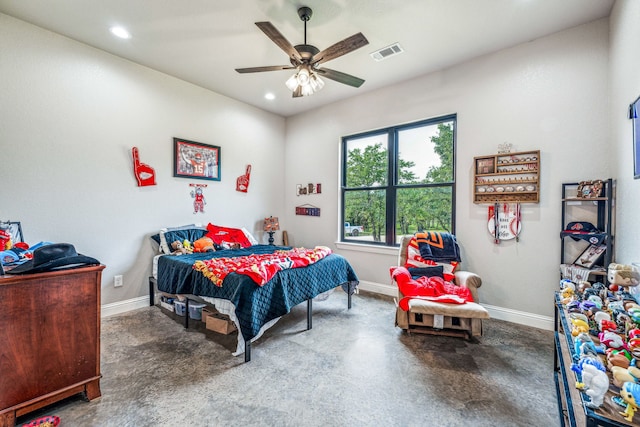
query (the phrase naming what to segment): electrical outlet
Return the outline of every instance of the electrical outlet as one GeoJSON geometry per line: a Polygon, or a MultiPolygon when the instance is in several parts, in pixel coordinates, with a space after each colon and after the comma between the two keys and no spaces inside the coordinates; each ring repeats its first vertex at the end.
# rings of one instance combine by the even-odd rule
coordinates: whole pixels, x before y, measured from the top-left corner
{"type": "Polygon", "coordinates": [[[123,276],[121,275],[117,275],[115,276],[114,277],[114,287],[119,287],[123,286],[123,276]]]}

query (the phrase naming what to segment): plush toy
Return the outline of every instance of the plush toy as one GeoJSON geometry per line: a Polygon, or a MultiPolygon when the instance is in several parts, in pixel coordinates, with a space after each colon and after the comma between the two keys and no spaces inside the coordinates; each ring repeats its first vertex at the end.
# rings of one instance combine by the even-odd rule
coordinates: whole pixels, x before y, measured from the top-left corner
{"type": "Polygon", "coordinates": [[[574,287],[570,286],[566,286],[562,291],[561,295],[562,297],[562,301],[563,305],[566,305],[573,300],[575,292],[575,291],[574,287]]]}
{"type": "Polygon", "coordinates": [[[572,336],[577,337],[579,334],[588,332],[589,328],[588,323],[581,319],[571,319],[571,322],[573,326],[572,329],[572,336]]]}
{"type": "Polygon", "coordinates": [[[231,242],[223,241],[222,240],[221,245],[224,249],[230,249],[237,250],[242,248],[241,244],[237,242],[231,242]]]}
{"type": "Polygon", "coordinates": [[[640,385],[635,383],[627,382],[623,384],[623,386],[620,391],[620,396],[623,400],[626,405],[625,411],[620,413],[627,421],[632,422],[636,410],[637,410],[640,403],[640,385]]]}
{"type": "MultiPolygon", "coordinates": [[[[604,319],[603,319],[598,322],[598,328],[600,332],[612,331],[614,332],[618,330],[618,325],[614,322],[610,320],[604,319]]],[[[603,313],[604,312],[599,312],[595,314],[603,313]]]]}
{"type": "Polygon", "coordinates": [[[185,252],[189,254],[193,253],[193,247],[190,241],[189,241],[185,239],[182,243],[183,246],[187,252],[185,252]]]}
{"type": "Polygon", "coordinates": [[[598,309],[602,309],[603,303],[602,299],[597,295],[590,295],[588,298],[589,301],[593,302],[598,309]]]}
{"type": "Polygon", "coordinates": [[[4,230],[0,228],[0,251],[11,249],[13,245],[10,234],[4,230]]]}
{"type": "Polygon", "coordinates": [[[610,330],[606,330],[599,333],[598,337],[600,342],[605,345],[609,348],[617,349],[621,349],[626,348],[626,344],[621,336],[615,332],[610,330]]]}
{"type": "Polygon", "coordinates": [[[585,332],[581,332],[574,339],[574,360],[578,360],[587,357],[598,357],[598,353],[604,353],[604,346],[602,345],[596,346],[589,334],[585,332]]]}
{"type": "MultiPolygon", "coordinates": [[[[630,360],[626,357],[624,352],[617,351],[606,351],[607,367],[608,369],[613,372],[615,368],[626,369],[630,366],[630,360]]],[[[621,383],[616,384],[616,379],[614,375],[614,384],[619,387],[621,386],[621,383]]]]}
{"type": "Polygon", "coordinates": [[[576,363],[572,363],[571,370],[581,375],[582,375],[585,365],[593,365],[599,370],[603,372],[607,372],[607,368],[604,365],[601,360],[598,356],[587,355],[583,357],[576,363]]]}
{"type": "Polygon", "coordinates": [[[638,383],[640,378],[640,369],[639,369],[632,365],[631,365],[626,368],[619,366],[614,366],[611,368],[611,372],[614,385],[618,387],[622,387],[624,383],[629,382],[634,383],[638,383]]]}
{"type": "Polygon", "coordinates": [[[637,286],[640,282],[640,272],[637,268],[632,265],[626,265],[613,263],[608,265],[608,273],[607,278],[610,283],[615,284],[621,286],[637,286]]]}
{"type": "Polygon", "coordinates": [[[196,240],[193,244],[193,248],[194,252],[200,253],[201,252],[211,252],[215,251],[214,243],[212,239],[206,236],[196,240]]]}
{"type": "Polygon", "coordinates": [[[183,243],[177,240],[170,245],[173,250],[172,254],[175,255],[180,255],[187,254],[187,250],[184,248],[183,243]]]}
{"type": "Polygon", "coordinates": [[[582,382],[576,384],[576,387],[590,397],[590,402],[585,403],[585,405],[591,408],[599,408],[602,404],[606,393],[609,387],[609,379],[606,373],[597,367],[591,364],[584,364],[582,367],[581,377],[582,375],[582,382]]]}

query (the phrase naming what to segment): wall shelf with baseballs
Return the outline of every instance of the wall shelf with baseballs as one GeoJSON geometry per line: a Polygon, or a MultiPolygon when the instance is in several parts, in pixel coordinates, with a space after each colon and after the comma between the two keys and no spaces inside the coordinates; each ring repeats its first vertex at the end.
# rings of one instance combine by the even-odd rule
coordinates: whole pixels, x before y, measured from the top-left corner
{"type": "Polygon", "coordinates": [[[516,203],[539,203],[540,185],[540,150],[523,152],[505,153],[474,157],[474,202],[479,204],[503,202],[516,203]]]}

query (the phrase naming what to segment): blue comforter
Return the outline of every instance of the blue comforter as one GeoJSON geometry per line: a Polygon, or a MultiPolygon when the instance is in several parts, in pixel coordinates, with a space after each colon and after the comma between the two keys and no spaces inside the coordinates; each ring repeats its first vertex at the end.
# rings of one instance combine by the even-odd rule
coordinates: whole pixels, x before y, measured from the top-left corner
{"type": "Polygon", "coordinates": [[[272,279],[263,286],[259,286],[247,276],[234,273],[229,274],[224,280],[222,287],[217,287],[201,273],[192,268],[194,261],[225,257],[233,257],[272,253],[278,249],[291,249],[286,247],[267,245],[255,245],[250,248],[175,256],[162,256],[158,261],[158,290],[173,294],[187,294],[225,299],[230,300],[234,305],[243,338],[249,340],[256,336],[263,325],[272,320],[290,312],[291,308],[326,291],[341,285],[346,292],[353,293],[358,283],[358,277],[346,259],[338,254],[332,254],[307,267],[289,269],[278,272],[272,279]]]}

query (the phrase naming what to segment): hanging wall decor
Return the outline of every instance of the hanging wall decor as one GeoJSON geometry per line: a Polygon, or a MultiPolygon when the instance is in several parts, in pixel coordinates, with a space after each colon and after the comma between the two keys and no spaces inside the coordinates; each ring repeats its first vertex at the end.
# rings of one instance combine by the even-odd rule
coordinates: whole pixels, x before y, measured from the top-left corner
{"type": "Polygon", "coordinates": [[[220,166],[221,168],[220,147],[177,138],[174,138],[174,177],[181,177],[210,180],[221,181],[220,166]]]}
{"type": "Polygon", "coordinates": [[[317,194],[321,194],[321,184],[319,183],[316,184],[310,183],[305,186],[298,184],[296,187],[296,194],[297,196],[304,195],[317,194]]]}
{"type": "Polygon", "coordinates": [[[309,216],[315,216],[319,217],[320,215],[320,208],[313,206],[314,205],[304,204],[306,205],[297,206],[295,209],[296,215],[309,216]]]}
{"type": "Polygon", "coordinates": [[[145,186],[156,185],[155,178],[155,170],[148,165],[140,162],[139,155],[139,151],[137,147],[133,147],[132,150],[133,164],[134,174],[139,187],[145,186]]]}
{"type": "Polygon", "coordinates": [[[249,164],[246,168],[245,174],[238,177],[236,181],[236,191],[247,193],[250,181],[251,165],[249,164]]]}
{"type": "Polygon", "coordinates": [[[206,200],[203,193],[203,188],[207,188],[207,184],[193,184],[193,183],[189,185],[193,188],[190,193],[191,197],[194,199],[193,204],[194,214],[199,212],[204,214],[204,207],[206,204],[206,200]]]}
{"type": "Polygon", "coordinates": [[[494,239],[494,243],[499,244],[501,240],[509,240],[514,239],[519,240],[519,236],[522,226],[521,220],[520,203],[496,203],[488,207],[488,222],[487,224],[489,232],[494,239]]]}

